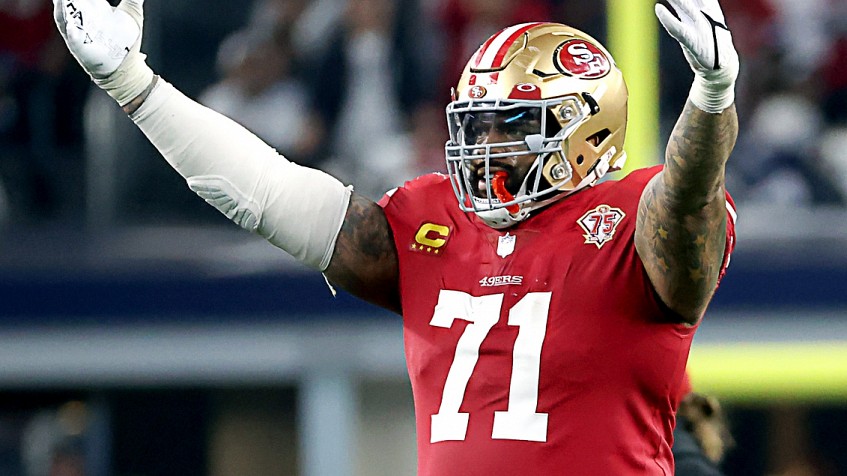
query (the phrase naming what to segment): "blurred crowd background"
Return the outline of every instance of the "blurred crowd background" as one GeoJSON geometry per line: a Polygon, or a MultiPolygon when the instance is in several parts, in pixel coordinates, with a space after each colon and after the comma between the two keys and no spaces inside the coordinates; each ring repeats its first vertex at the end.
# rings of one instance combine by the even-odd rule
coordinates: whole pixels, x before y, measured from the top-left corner
{"type": "MultiPolygon", "coordinates": [[[[0,0],[0,246],[3,342],[19,343],[20,356],[39,351],[23,342],[59,344],[68,328],[53,329],[70,301],[74,323],[89,326],[113,359],[122,355],[120,345],[97,333],[131,305],[148,313],[165,312],[151,304],[164,295],[177,302],[246,294],[251,303],[188,304],[185,308],[218,326],[215,317],[274,298],[284,301],[273,279],[249,275],[251,269],[294,269],[291,262],[270,260],[250,244],[220,252],[230,241],[161,240],[158,233],[136,231],[143,226],[195,226],[233,231],[233,226],[191,192],[107,96],[95,88],[68,53],[55,29],[50,0],[0,0]],[[239,271],[248,277],[236,291],[213,279],[252,256],[263,262],[239,271]],[[169,273],[203,284],[184,284],[175,297],[153,284],[169,273]],[[102,237],[130,226],[134,239],[102,246],[102,237]],[[185,264],[200,248],[221,262],[194,267],[185,264]],[[112,292],[115,310],[90,311],[97,299],[112,292]],[[35,319],[43,333],[21,334],[21,316],[35,319]],[[138,301],[120,303],[131,285],[140,288],[138,301]],[[88,270],[109,271],[88,290],[88,270]],[[21,289],[40,297],[18,303],[21,289]],[[141,263],[155,254],[162,262],[141,263]],[[82,262],[91,267],[66,271],[82,262]]],[[[606,2],[594,0],[256,0],[239,2],[146,0],[145,49],[151,67],[191,97],[235,119],[295,162],[325,169],[373,199],[417,174],[444,170],[445,107],[466,59],[484,39],[506,25],[542,19],[565,22],[606,42],[606,2]]],[[[159,371],[182,383],[174,385],[151,370],[138,379],[110,374],[110,362],[80,360],[103,371],[51,376],[51,383],[27,377],[28,360],[0,360],[0,476],[285,475],[331,476],[407,474],[414,461],[410,395],[398,347],[392,347],[391,370],[354,385],[359,427],[368,435],[344,444],[359,451],[353,471],[320,474],[321,454],[310,439],[318,431],[302,422],[326,410],[309,408],[309,395],[328,395],[347,378],[300,382],[287,375],[262,380],[261,369],[248,378],[214,373],[213,364],[173,372],[166,362],[159,371]]],[[[717,306],[727,327],[765,300],[796,312],[808,298],[826,296],[843,307],[845,263],[815,254],[845,229],[847,210],[847,0],[723,0],[723,7],[743,62],[737,99],[741,133],[727,171],[728,188],[742,211],[738,255],[722,289],[744,313],[717,306]],[[764,255],[786,273],[766,275],[767,283],[732,281],[737,276],[758,277],[755,260],[764,255]],[[790,274],[821,292],[792,293],[779,283],[790,274]],[[763,251],[750,243],[771,246],[772,235],[803,239],[802,251],[785,243],[763,251]],[[791,262],[817,266],[806,274],[792,272],[791,262]]],[[[830,476],[847,474],[847,405],[801,406],[746,401],[727,405],[736,444],[726,463],[728,475],[830,476]]],[[[675,41],[663,33],[660,37],[660,137],[665,141],[687,97],[692,75],[675,41]]],[[[828,310],[843,327],[826,327],[819,335],[843,340],[844,307],[828,310]]],[[[757,324],[787,334],[798,330],[765,320],[757,324]]],[[[73,362],[74,346],[54,353],[55,360],[73,362]]],[[[284,296],[306,302],[296,289],[284,296]]],[[[288,323],[289,315],[275,315],[269,319],[288,323]]],[[[344,389],[337,403],[351,403],[344,389]]],[[[84,334],[79,347],[91,344],[84,334]]]]}
{"type": "MultiPolygon", "coordinates": [[[[562,20],[605,40],[605,2],[574,0],[265,0],[212,7],[203,2],[188,0],[172,3],[149,3],[146,48],[153,68],[197,100],[237,120],[296,162],[326,169],[372,198],[420,173],[443,169],[444,107],[466,59],[486,37],[504,25],[538,19],[562,20]]],[[[51,21],[51,3],[44,0],[9,0],[0,2],[0,217],[15,222],[102,220],[103,208],[92,204],[107,199],[118,203],[124,220],[149,218],[143,207],[155,207],[154,219],[167,215],[195,217],[194,209],[185,210],[186,199],[172,200],[184,190],[150,155],[133,162],[138,137],[126,134],[112,166],[92,166],[90,156],[116,129],[99,127],[96,119],[115,111],[91,86],[62,44],[51,21]]],[[[741,133],[739,145],[728,167],[729,188],[738,202],[780,204],[788,206],[845,206],[847,198],[847,36],[847,3],[841,0],[748,0],[728,2],[724,7],[744,64],[738,87],[741,133]]],[[[661,34],[661,96],[662,138],[666,136],[686,97],[691,75],[672,39],[661,34]]]]}

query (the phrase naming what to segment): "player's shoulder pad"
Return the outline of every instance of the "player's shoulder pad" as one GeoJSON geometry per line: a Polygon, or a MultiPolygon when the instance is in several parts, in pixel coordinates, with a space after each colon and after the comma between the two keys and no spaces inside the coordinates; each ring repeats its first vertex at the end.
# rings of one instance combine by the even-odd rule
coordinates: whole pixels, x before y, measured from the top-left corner
{"type": "Polygon", "coordinates": [[[405,182],[403,186],[389,190],[377,203],[384,208],[392,199],[396,194],[411,194],[426,193],[427,189],[442,186],[445,182],[449,182],[449,177],[442,173],[428,173],[405,182]]]}

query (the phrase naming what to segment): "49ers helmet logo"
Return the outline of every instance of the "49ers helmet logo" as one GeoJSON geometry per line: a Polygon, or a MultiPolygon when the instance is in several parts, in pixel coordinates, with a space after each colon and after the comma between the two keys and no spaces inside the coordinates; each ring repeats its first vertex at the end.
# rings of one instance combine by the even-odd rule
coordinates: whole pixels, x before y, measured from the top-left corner
{"type": "Polygon", "coordinates": [[[485,87],[479,85],[475,85],[470,89],[468,94],[470,98],[475,99],[481,99],[487,95],[487,91],[485,87]]]}
{"type": "Polygon", "coordinates": [[[580,40],[574,39],[562,43],[555,51],[555,66],[563,73],[583,79],[595,79],[600,78],[608,74],[611,70],[611,63],[608,57],[595,45],[585,40],[580,40]]]}
{"type": "Polygon", "coordinates": [[[472,87],[470,91],[468,91],[468,95],[472,99],[480,99],[484,98],[488,91],[482,86],[477,85],[477,86],[472,87]]]}

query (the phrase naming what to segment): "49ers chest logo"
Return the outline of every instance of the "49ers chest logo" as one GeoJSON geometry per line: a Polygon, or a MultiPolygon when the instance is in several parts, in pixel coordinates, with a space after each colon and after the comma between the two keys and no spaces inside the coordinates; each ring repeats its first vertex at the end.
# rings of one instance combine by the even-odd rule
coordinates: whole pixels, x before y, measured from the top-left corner
{"type": "Polygon", "coordinates": [[[596,208],[587,212],[577,222],[585,232],[585,244],[595,244],[599,250],[606,242],[613,238],[618,225],[626,215],[621,209],[602,204],[596,208]]]}

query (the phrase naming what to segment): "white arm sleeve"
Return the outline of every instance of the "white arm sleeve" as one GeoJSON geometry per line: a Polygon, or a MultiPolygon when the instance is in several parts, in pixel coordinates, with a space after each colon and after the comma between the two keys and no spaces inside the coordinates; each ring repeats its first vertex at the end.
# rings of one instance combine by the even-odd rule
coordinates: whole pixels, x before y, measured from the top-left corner
{"type": "Polygon", "coordinates": [[[187,181],[190,188],[241,227],[257,233],[310,267],[323,271],[328,267],[349,202],[352,189],[326,173],[292,163],[243,127],[226,117],[191,100],[170,84],[160,79],[143,104],[130,117],[164,157],[187,181]]]}

